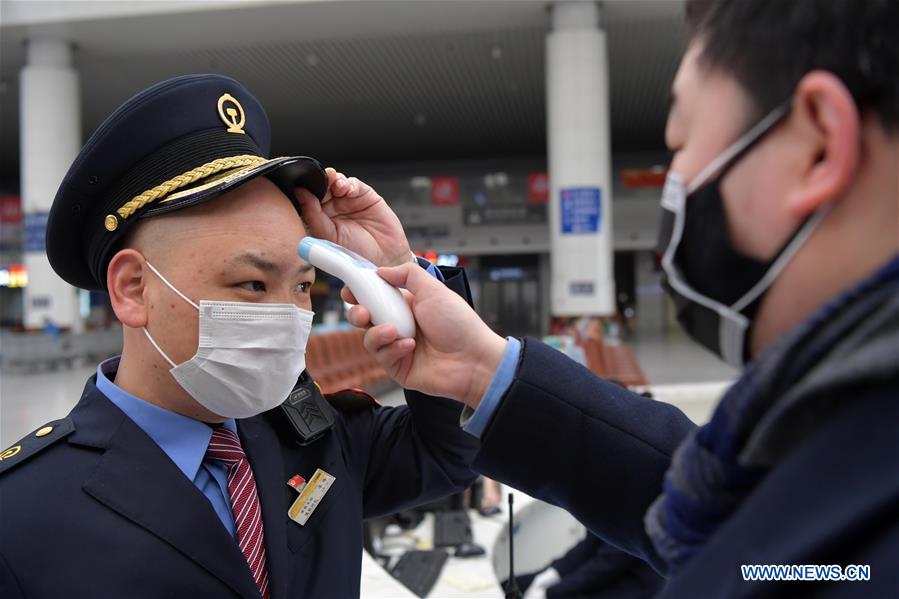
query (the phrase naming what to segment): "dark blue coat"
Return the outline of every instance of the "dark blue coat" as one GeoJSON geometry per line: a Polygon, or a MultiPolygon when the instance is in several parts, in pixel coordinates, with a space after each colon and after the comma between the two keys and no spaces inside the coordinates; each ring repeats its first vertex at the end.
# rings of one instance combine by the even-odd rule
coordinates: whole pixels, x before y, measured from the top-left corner
{"type": "MultiPolygon", "coordinates": [[[[771,597],[813,592],[818,596],[861,597],[899,597],[899,393],[896,381],[884,381],[882,385],[840,390],[846,407],[791,453],[761,483],[702,550],[668,581],[661,597],[771,597]],[[743,582],[740,564],[870,564],[870,582],[743,582]]],[[[600,538],[653,564],[660,571],[665,569],[644,530],[643,517],[650,504],[658,497],[673,451],[694,425],[674,406],[647,399],[602,380],[554,350],[533,339],[525,340],[515,379],[481,439],[483,445],[473,465],[476,470],[570,511],[600,538]]]]}
{"type": "Polygon", "coordinates": [[[562,557],[553,561],[551,565],[561,576],[561,581],[546,590],[546,599],[570,599],[591,597],[605,599],[640,599],[654,597],[663,585],[664,579],[645,562],[600,540],[595,535],[589,534],[582,541],[562,557]]]}
{"type": "MultiPolygon", "coordinates": [[[[28,445],[42,441],[30,435],[22,443],[22,461],[0,473],[0,597],[260,597],[244,557],[202,494],[135,423],[96,390],[93,377],[67,419],[58,422],[48,444],[38,451],[28,445]]],[[[363,518],[395,512],[463,489],[475,479],[469,467],[478,442],[459,428],[460,404],[407,391],[408,407],[389,408],[363,404],[353,409],[333,409],[337,424],[325,437],[304,448],[299,446],[275,424],[276,412],[236,421],[240,438],[253,470],[261,502],[272,597],[351,597],[359,594],[363,518]],[[287,510],[297,493],[285,484],[294,473],[308,478],[319,467],[337,477],[335,482],[304,527],[288,519],[287,510]]],[[[448,285],[465,292],[466,282],[448,280],[448,285]]]]}

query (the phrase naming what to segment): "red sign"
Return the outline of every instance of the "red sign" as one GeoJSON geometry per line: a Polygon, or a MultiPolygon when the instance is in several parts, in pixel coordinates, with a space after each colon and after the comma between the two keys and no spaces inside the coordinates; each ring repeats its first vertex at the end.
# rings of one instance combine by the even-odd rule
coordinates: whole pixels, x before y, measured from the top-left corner
{"type": "Polygon", "coordinates": [[[21,200],[19,196],[11,195],[0,196],[0,222],[8,224],[18,224],[22,222],[21,200]]]}
{"type": "Polygon", "coordinates": [[[621,173],[622,185],[625,189],[648,188],[663,188],[666,179],[667,169],[661,166],[655,166],[647,168],[634,168],[622,169],[621,173]]]}
{"type": "Polygon", "coordinates": [[[449,177],[433,177],[432,180],[431,196],[432,204],[438,206],[458,205],[459,201],[459,194],[458,177],[449,177]]]}
{"type": "Polygon", "coordinates": [[[529,203],[534,204],[547,204],[549,199],[549,183],[548,174],[544,172],[542,173],[529,173],[528,178],[528,193],[529,203]]]}

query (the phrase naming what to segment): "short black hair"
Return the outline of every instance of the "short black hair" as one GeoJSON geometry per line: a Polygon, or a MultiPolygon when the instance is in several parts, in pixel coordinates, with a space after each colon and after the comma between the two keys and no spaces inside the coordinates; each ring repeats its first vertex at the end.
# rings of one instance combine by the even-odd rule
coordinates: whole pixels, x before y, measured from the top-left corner
{"type": "Polygon", "coordinates": [[[821,69],[831,72],[846,85],[860,112],[877,112],[885,129],[895,132],[899,129],[899,0],[687,0],[686,17],[689,35],[703,44],[699,61],[712,68],[721,69],[735,78],[747,92],[760,115],[771,110],[791,96],[800,79],[811,70],[821,69]]]}

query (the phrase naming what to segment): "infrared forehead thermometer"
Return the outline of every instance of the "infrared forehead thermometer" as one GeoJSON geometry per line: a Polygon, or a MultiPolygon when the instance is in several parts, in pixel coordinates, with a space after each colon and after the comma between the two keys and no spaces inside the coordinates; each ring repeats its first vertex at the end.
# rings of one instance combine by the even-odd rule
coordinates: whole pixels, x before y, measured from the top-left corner
{"type": "Polygon", "coordinates": [[[353,252],[329,241],[312,237],[305,237],[298,245],[298,254],[314,266],[339,278],[348,286],[360,304],[368,309],[374,324],[394,324],[400,338],[415,337],[415,323],[411,310],[399,290],[386,282],[377,273],[377,267],[369,261],[353,252]]]}

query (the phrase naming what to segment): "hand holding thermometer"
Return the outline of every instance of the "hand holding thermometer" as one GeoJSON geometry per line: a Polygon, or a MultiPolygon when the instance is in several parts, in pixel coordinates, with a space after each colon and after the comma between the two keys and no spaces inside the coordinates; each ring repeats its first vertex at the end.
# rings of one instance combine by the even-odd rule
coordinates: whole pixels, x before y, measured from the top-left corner
{"type": "Polygon", "coordinates": [[[314,266],[339,278],[348,286],[360,304],[369,310],[373,324],[392,324],[397,328],[398,337],[410,338],[415,336],[415,322],[410,308],[400,291],[383,280],[377,273],[377,267],[369,261],[355,253],[329,241],[307,236],[299,243],[298,250],[299,255],[314,266]]]}

